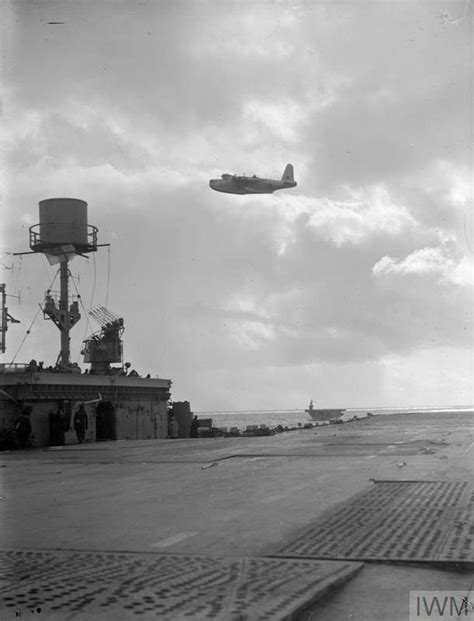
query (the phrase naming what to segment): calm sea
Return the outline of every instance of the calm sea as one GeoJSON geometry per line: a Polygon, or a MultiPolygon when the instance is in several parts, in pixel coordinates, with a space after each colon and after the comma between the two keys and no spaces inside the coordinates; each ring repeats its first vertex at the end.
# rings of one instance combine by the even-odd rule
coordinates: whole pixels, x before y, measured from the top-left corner
{"type": "MultiPolygon", "coordinates": [[[[198,411],[194,413],[200,418],[212,418],[214,427],[236,427],[240,430],[244,430],[249,425],[266,425],[271,428],[280,425],[290,427],[296,427],[312,421],[308,414],[302,409],[295,409],[291,410],[257,410],[235,411],[198,411]]],[[[342,419],[346,420],[353,417],[365,417],[369,411],[375,415],[401,414],[406,413],[474,411],[474,406],[454,406],[452,407],[423,407],[401,408],[377,408],[347,409],[342,419]]]]}

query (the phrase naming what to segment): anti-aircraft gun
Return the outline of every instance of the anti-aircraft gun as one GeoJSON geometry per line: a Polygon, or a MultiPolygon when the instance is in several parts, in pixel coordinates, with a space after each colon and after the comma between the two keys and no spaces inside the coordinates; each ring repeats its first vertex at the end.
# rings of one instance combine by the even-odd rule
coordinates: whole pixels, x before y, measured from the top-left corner
{"type": "Polygon", "coordinates": [[[84,357],[84,363],[91,363],[90,373],[95,374],[109,374],[115,370],[109,365],[112,363],[122,362],[123,350],[121,338],[124,330],[124,323],[123,318],[121,318],[102,306],[97,306],[89,311],[89,315],[101,326],[101,330],[93,334],[84,341],[84,347],[81,353],[84,357]]]}

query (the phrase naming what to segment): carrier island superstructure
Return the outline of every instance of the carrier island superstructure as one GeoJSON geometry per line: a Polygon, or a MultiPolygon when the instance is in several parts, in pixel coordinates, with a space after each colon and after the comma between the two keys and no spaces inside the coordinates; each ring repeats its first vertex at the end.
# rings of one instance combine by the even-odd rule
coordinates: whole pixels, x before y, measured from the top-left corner
{"type": "MultiPolygon", "coordinates": [[[[1,363],[0,368],[0,431],[7,432],[21,409],[28,406],[31,411],[32,443],[34,447],[49,446],[51,438],[51,413],[60,409],[65,417],[64,444],[77,442],[70,422],[74,412],[80,404],[84,404],[89,422],[86,434],[86,441],[165,438],[168,434],[168,421],[171,380],[157,377],[140,377],[123,364],[122,345],[123,319],[102,306],[88,311],[100,326],[100,330],[84,341],[82,352],[85,363],[91,366],[83,370],[70,360],[70,332],[81,318],[78,297],[69,293],[69,262],[75,256],[87,256],[101,247],[97,242],[98,228],[87,223],[87,202],[73,198],[50,198],[39,202],[39,224],[30,227],[30,252],[21,254],[44,253],[51,264],[59,265],[60,292],[47,289],[42,307],[44,318],[55,324],[60,334],[60,348],[58,357],[54,365],[40,364],[41,353],[27,364],[1,363]]],[[[173,405],[173,413],[185,429],[191,416],[188,401],[173,405]]]]}

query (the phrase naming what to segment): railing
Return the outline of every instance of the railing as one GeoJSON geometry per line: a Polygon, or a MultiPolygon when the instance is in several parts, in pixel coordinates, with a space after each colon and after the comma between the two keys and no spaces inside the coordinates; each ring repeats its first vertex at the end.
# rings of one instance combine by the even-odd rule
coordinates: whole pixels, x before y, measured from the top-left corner
{"type": "MultiPolygon", "coordinates": [[[[81,233],[85,232],[84,239],[79,242],[73,239],[53,241],[47,240],[42,240],[40,237],[41,224],[34,225],[29,229],[30,237],[30,248],[35,251],[43,252],[54,251],[54,249],[58,249],[62,246],[70,244],[74,246],[75,252],[93,252],[97,250],[97,238],[98,228],[92,225],[86,224],[78,226],[68,224],[66,225],[68,229],[74,228],[81,233]]],[[[48,223],[42,225],[47,228],[48,223]]]]}
{"type": "Polygon", "coordinates": [[[0,373],[7,373],[24,372],[29,369],[28,368],[29,365],[25,363],[0,363],[0,373]]]}
{"type": "MultiPolygon", "coordinates": [[[[45,294],[44,304],[45,308],[49,305],[55,306],[59,308],[61,297],[61,295],[59,291],[52,290],[48,290],[45,294]]],[[[79,300],[80,296],[76,294],[70,294],[68,297],[68,307],[79,300]]]]}

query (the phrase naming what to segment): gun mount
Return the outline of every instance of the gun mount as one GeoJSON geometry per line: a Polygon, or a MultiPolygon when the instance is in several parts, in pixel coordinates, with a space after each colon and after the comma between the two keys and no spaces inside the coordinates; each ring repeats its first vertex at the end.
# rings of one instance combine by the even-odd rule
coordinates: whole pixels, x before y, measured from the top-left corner
{"type": "Polygon", "coordinates": [[[122,336],[124,329],[124,323],[123,318],[121,318],[102,306],[97,306],[89,311],[89,315],[98,323],[101,325],[101,329],[84,341],[84,347],[81,352],[84,357],[84,362],[91,364],[90,372],[99,374],[110,373],[110,363],[122,362],[123,351],[122,342],[122,336]]]}

